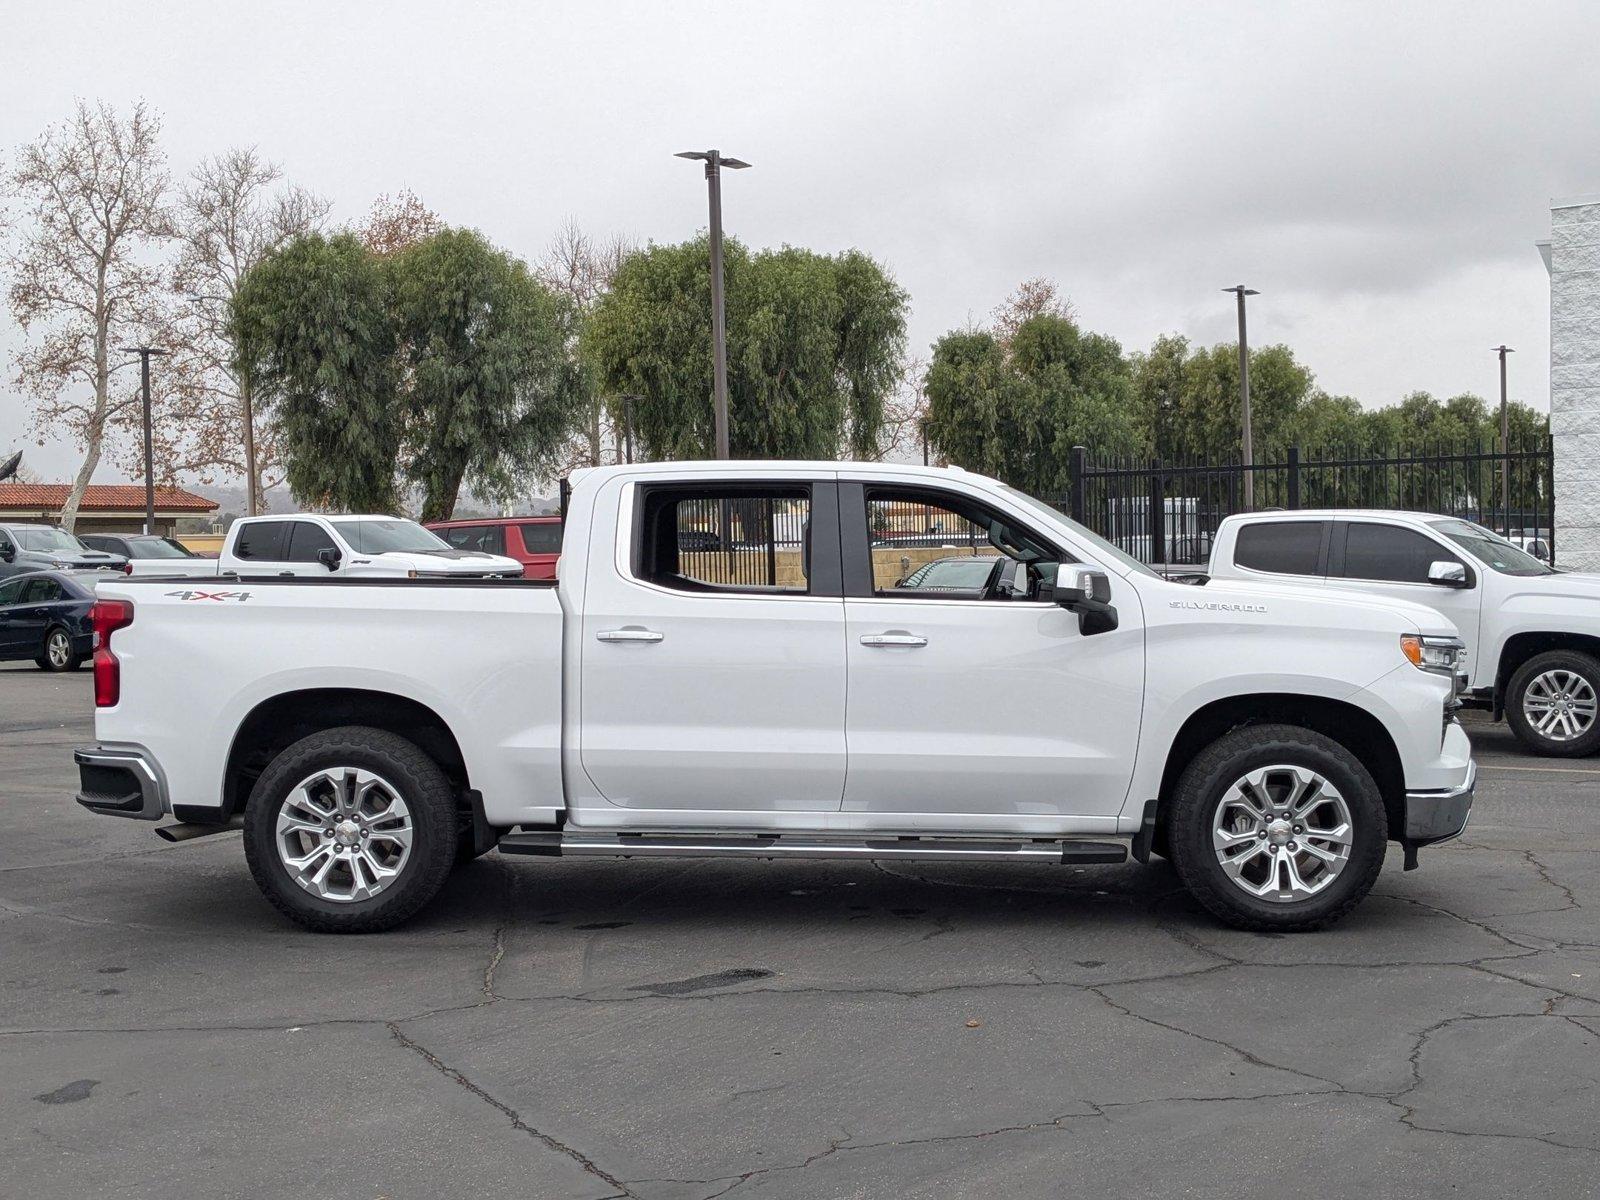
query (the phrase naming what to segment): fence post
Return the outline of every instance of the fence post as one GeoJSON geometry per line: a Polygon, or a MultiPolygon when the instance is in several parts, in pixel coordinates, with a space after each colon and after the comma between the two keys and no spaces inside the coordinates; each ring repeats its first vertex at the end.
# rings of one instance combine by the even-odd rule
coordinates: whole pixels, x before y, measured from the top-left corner
{"type": "Polygon", "coordinates": [[[1149,527],[1151,554],[1150,561],[1152,565],[1164,563],[1166,558],[1164,539],[1165,528],[1164,477],[1160,469],[1160,460],[1152,458],[1150,462],[1149,527]]]}
{"type": "Polygon", "coordinates": [[[1079,445],[1071,447],[1069,473],[1069,515],[1077,522],[1085,524],[1085,497],[1086,447],[1079,445]]]}
{"type": "Polygon", "coordinates": [[[1300,448],[1296,446],[1290,446],[1287,452],[1286,484],[1287,488],[1287,508],[1292,510],[1299,509],[1301,505],[1300,494],[1300,448]]]}

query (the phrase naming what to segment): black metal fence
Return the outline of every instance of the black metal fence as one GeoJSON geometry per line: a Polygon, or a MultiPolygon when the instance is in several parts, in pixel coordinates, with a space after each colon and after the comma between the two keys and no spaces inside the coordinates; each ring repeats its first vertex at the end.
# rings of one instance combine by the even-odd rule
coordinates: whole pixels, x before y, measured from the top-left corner
{"type": "Polygon", "coordinates": [[[1207,562],[1216,528],[1225,516],[1249,510],[1317,508],[1403,509],[1464,518],[1516,539],[1552,562],[1555,553],[1552,454],[1548,439],[1504,450],[1478,445],[1408,450],[1372,455],[1319,452],[1309,455],[1291,447],[1279,462],[1257,464],[1092,460],[1084,447],[1072,448],[1070,494],[1059,501],[1061,509],[1148,564],[1199,565],[1207,562]],[[1255,494],[1246,503],[1246,478],[1255,494]]]}

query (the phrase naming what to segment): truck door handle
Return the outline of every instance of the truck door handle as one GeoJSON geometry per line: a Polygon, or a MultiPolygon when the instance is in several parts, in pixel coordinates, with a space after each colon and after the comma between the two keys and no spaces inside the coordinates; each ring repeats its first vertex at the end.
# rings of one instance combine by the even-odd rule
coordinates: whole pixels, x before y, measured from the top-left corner
{"type": "Polygon", "coordinates": [[[905,632],[884,632],[886,633],[863,635],[860,639],[861,645],[869,647],[921,647],[927,645],[927,639],[918,635],[905,632]]]}
{"type": "Polygon", "coordinates": [[[657,643],[662,641],[664,636],[661,632],[647,629],[631,628],[598,631],[596,635],[598,641],[612,643],[657,643]]]}

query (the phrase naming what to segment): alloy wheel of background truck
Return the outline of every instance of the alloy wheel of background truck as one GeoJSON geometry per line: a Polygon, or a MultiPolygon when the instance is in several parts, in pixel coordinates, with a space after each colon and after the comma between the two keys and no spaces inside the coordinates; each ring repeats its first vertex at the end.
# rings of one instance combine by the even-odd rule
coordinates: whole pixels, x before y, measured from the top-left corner
{"type": "Polygon", "coordinates": [[[1187,888],[1209,911],[1232,926],[1248,930],[1308,930],[1335,920],[1355,906],[1371,889],[1382,865],[1387,837],[1387,815],[1379,789],[1365,767],[1347,748],[1325,736],[1296,726],[1264,725],[1234,729],[1197,755],[1179,780],[1170,811],[1169,840],[1174,863],[1187,888]]]}
{"type": "Polygon", "coordinates": [[[453,789],[437,765],[410,741],[383,730],[346,726],[304,738],[276,756],[254,787],[245,813],[244,844],[252,875],[273,905],[302,926],[322,932],[377,932],[405,921],[436,895],[457,855],[453,789]]]}
{"type": "Polygon", "coordinates": [[[41,652],[34,662],[42,669],[51,672],[66,672],[76,670],[82,661],[73,651],[71,636],[67,630],[58,626],[50,629],[45,636],[41,652]]]}
{"type": "Polygon", "coordinates": [[[1556,650],[1533,656],[1513,674],[1505,698],[1505,715],[1514,734],[1526,747],[1542,755],[1576,757],[1590,754],[1600,748],[1600,664],[1600,659],[1580,651],[1556,650]]]}

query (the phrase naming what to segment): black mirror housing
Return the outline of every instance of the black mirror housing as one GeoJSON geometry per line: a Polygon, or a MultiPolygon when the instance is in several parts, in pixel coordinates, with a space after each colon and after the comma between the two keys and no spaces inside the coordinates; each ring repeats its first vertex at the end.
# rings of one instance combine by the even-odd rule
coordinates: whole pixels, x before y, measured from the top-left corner
{"type": "Polygon", "coordinates": [[[341,553],[335,547],[325,547],[317,552],[317,560],[331,572],[337,569],[341,560],[341,553]]]}
{"type": "Polygon", "coordinates": [[[1110,602],[1112,593],[1109,576],[1105,572],[1080,564],[1064,564],[1058,568],[1053,600],[1059,607],[1078,613],[1080,632],[1086,636],[1112,631],[1118,627],[1118,616],[1115,608],[1110,602]]]}

